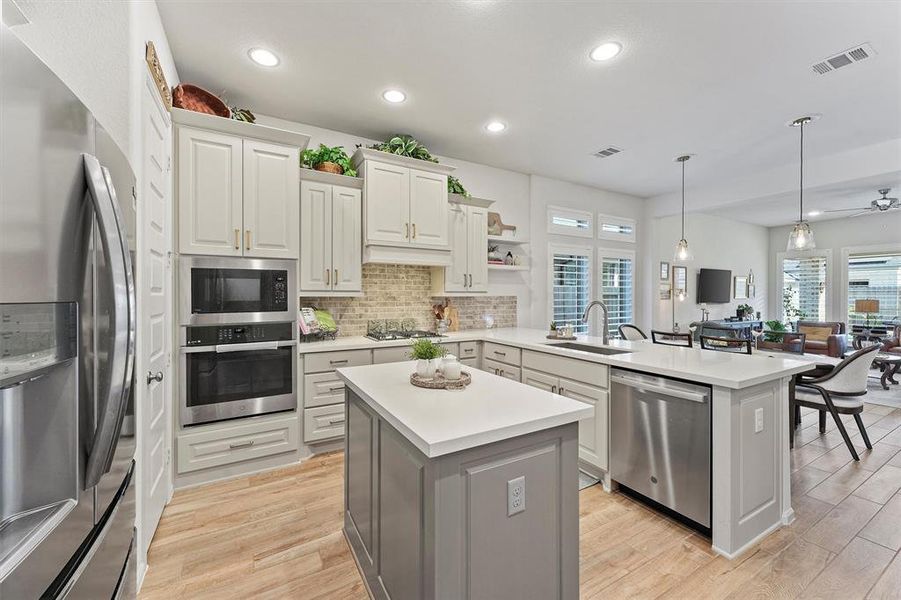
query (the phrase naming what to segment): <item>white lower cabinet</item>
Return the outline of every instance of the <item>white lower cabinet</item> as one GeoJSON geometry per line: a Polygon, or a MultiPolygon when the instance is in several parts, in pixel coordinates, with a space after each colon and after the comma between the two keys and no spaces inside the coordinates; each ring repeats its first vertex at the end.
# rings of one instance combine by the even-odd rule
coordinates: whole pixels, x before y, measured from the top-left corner
{"type": "Polygon", "coordinates": [[[514,366],[487,358],[482,358],[482,370],[519,382],[521,381],[521,371],[519,367],[514,366]]]}
{"type": "Polygon", "coordinates": [[[304,410],[304,439],[306,443],[322,441],[340,437],[344,435],[345,427],[345,406],[343,401],[341,404],[322,406],[304,410]]]}
{"type": "Polygon", "coordinates": [[[581,461],[605,471],[608,469],[608,425],[609,403],[608,366],[527,350],[522,352],[522,383],[586,403],[594,408],[594,416],[579,421],[579,457],[581,461]]]}
{"type": "Polygon", "coordinates": [[[304,376],[302,389],[303,423],[303,443],[310,444],[338,439],[344,436],[345,418],[345,386],[343,380],[334,372],[337,368],[372,364],[372,352],[368,350],[348,350],[305,354],[302,358],[304,376]]]}
{"type": "Polygon", "coordinates": [[[181,474],[213,467],[217,467],[252,459],[293,451],[298,449],[297,420],[293,413],[290,417],[272,419],[267,417],[248,419],[231,425],[208,428],[201,431],[184,433],[177,436],[177,471],[181,474]]]}

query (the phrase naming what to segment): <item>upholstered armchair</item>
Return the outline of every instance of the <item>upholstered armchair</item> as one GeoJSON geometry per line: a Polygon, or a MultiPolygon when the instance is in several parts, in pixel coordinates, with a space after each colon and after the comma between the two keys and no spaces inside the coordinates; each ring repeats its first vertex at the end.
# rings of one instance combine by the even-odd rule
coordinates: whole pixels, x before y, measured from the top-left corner
{"type": "Polygon", "coordinates": [[[884,340],[882,348],[883,353],[896,354],[901,355],[901,325],[895,325],[892,336],[891,338],[884,340]]]}
{"type": "Polygon", "coordinates": [[[795,328],[796,332],[805,334],[804,353],[828,355],[832,357],[841,358],[847,350],[847,343],[846,328],[844,322],[810,321],[798,321],[795,328]]]}

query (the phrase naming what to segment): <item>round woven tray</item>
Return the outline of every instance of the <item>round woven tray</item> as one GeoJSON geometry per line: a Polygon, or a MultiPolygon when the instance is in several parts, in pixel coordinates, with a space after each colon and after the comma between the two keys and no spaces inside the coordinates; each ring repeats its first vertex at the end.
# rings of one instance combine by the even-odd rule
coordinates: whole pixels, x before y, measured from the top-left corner
{"type": "Polygon", "coordinates": [[[416,373],[410,374],[410,381],[412,385],[423,388],[434,389],[462,390],[471,383],[471,374],[462,370],[460,379],[456,380],[447,380],[439,372],[433,379],[423,379],[416,373]]]}

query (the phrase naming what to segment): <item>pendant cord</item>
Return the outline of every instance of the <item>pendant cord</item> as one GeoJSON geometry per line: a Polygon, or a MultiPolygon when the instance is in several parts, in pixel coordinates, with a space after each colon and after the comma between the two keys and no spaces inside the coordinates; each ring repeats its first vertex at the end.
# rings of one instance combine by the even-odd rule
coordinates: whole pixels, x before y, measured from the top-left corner
{"type": "Polygon", "coordinates": [[[685,160],[682,160],[682,172],[681,193],[682,197],[681,220],[681,237],[684,241],[685,237],[684,229],[685,211],[685,160]]]}
{"type": "Polygon", "coordinates": [[[803,170],[804,162],[803,164],[804,148],[804,129],[805,121],[802,120],[800,124],[800,165],[799,204],[799,222],[803,222],[803,170]]]}

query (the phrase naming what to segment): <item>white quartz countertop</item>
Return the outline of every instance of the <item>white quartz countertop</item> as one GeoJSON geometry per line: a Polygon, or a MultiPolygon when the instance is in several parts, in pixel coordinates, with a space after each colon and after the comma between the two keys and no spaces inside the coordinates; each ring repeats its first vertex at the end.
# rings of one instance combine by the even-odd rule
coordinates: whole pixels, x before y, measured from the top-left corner
{"type": "MultiPolygon", "coordinates": [[[[449,333],[438,341],[451,343],[463,341],[486,341],[617,367],[735,389],[739,389],[796,374],[810,369],[812,364],[831,361],[826,356],[785,354],[776,352],[760,352],[750,356],[746,355],[652,344],[649,340],[638,342],[612,340],[605,346],[629,351],[629,354],[605,355],[553,346],[554,341],[547,339],[545,330],[522,328],[502,328],[489,330],[473,330],[449,333]]],[[[335,341],[315,342],[298,345],[300,354],[355,349],[368,349],[410,345],[410,340],[401,340],[380,342],[359,336],[339,338],[335,341]]],[[[601,337],[579,336],[576,342],[603,347],[601,337]]]]}
{"type": "Polygon", "coordinates": [[[434,390],[415,387],[409,381],[409,377],[415,370],[415,361],[341,368],[336,372],[357,395],[428,457],[436,457],[574,422],[594,415],[594,408],[587,404],[471,368],[472,383],[461,391],[434,390]]]}

